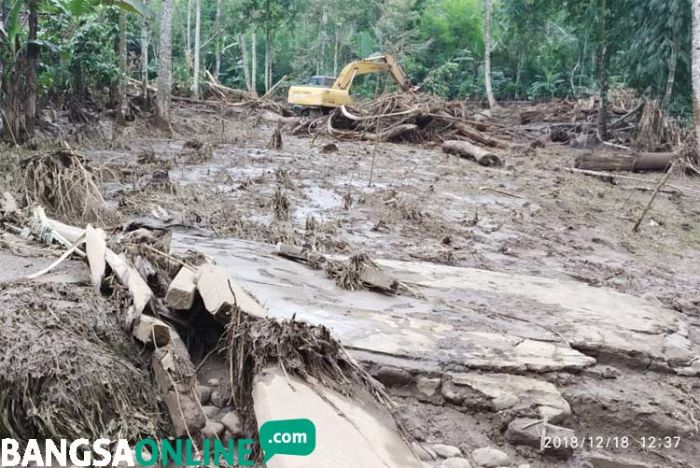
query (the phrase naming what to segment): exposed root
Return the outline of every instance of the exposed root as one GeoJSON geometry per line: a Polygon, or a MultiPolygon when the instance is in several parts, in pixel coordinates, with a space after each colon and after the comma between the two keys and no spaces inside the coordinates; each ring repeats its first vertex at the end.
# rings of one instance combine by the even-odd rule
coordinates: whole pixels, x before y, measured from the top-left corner
{"type": "Polygon", "coordinates": [[[48,207],[59,218],[81,224],[90,222],[105,225],[113,224],[121,219],[121,213],[107,205],[99,189],[101,182],[99,172],[90,167],[84,157],[70,150],[60,150],[51,154],[37,155],[24,160],[20,165],[19,188],[28,203],[38,203],[48,207]]]}
{"type": "Polygon", "coordinates": [[[365,252],[351,256],[346,262],[333,260],[328,260],[325,265],[325,271],[328,277],[334,280],[339,287],[349,290],[357,290],[365,288],[361,274],[367,268],[380,269],[365,252]]]}

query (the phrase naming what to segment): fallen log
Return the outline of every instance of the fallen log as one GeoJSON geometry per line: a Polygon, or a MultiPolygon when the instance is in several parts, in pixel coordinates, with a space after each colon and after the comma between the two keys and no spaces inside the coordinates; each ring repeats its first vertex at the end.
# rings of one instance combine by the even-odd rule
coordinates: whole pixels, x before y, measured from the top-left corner
{"type": "Polygon", "coordinates": [[[442,149],[445,153],[458,155],[461,157],[472,159],[484,166],[502,166],[503,163],[500,157],[494,153],[465,141],[453,140],[447,140],[442,145],[442,149]]]}
{"type": "Polygon", "coordinates": [[[575,162],[574,167],[578,169],[597,171],[625,171],[634,172],[657,171],[666,171],[678,156],[678,153],[667,152],[662,153],[648,153],[624,154],[609,154],[607,155],[588,153],[578,157],[575,162]]]}
{"type": "Polygon", "coordinates": [[[461,134],[474,141],[484,145],[504,149],[510,145],[506,142],[485,134],[461,122],[455,122],[454,126],[459,132],[461,134]]]}

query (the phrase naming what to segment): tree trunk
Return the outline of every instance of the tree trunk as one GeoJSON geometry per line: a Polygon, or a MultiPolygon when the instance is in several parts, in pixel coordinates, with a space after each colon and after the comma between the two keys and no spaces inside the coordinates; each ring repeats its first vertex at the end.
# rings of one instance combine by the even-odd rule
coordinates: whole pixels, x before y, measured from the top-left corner
{"type": "Polygon", "coordinates": [[[336,26],[335,33],[334,54],[333,71],[333,76],[337,76],[338,70],[338,55],[339,43],[338,30],[336,26]]]}
{"type": "Polygon", "coordinates": [[[665,110],[670,103],[672,97],[675,80],[676,71],[677,67],[678,55],[680,47],[680,37],[674,24],[674,35],[671,54],[669,61],[669,68],[668,75],[664,97],[662,102],[662,106],[665,110]]]}
{"type": "Polygon", "coordinates": [[[249,65],[248,51],[247,47],[246,34],[244,33],[239,35],[239,42],[241,51],[242,63],[243,70],[246,89],[250,92],[252,92],[249,65]]]}
{"type": "Polygon", "coordinates": [[[692,55],[691,60],[692,64],[693,112],[694,123],[696,138],[696,143],[698,146],[698,153],[700,156],[700,0],[692,0],[692,55]]]}
{"type": "Polygon", "coordinates": [[[485,55],[484,60],[485,86],[489,107],[493,110],[496,106],[496,102],[493,94],[491,76],[491,51],[492,45],[491,30],[492,0],[484,0],[485,9],[484,26],[485,55]]]}
{"type": "Polygon", "coordinates": [[[222,41],[221,12],[221,0],[217,0],[216,6],[215,27],[215,33],[217,36],[215,42],[215,62],[214,77],[218,80],[220,72],[221,64],[221,45],[222,41]]]}
{"type": "Polygon", "coordinates": [[[127,30],[126,13],[124,10],[120,10],[119,15],[119,60],[118,93],[118,107],[116,122],[118,125],[122,126],[126,125],[127,102],[126,89],[127,67],[127,30]]]}
{"type": "Polygon", "coordinates": [[[253,29],[252,36],[252,42],[251,75],[251,84],[254,94],[257,95],[257,37],[255,29],[253,29]]]}
{"type": "Polygon", "coordinates": [[[186,66],[189,74],[192,68],[192,43],[191,39],[192,35],[191,19],[192,15],[192,0],[188,0],[187,9],[186,32],[186,50],[185,52],[186,66]]]}
{"type": "Polygon", "coordinates": [[[159,52],[159,70],[158,75],[157,100],[156,125],[165,130],[170,131],[170,107],[172,76],[172,49],[171,45],[173,0],[163,0],[161,16],[159,52]]]}
{"type": "Polygon", "coordinates": [[[200,57],[201,23],[201,0],[195,0],[195,26],[194,49],[194,61],[192,87],[192,94],[195,99],[199,99],[200,93],[199,83],[200,67],[200,57]]]}
{"type": "MultiPolygon", "coordinates": [[[[149,26],[147,17],[143,16],[141,20],[141,74],[142,96],[143,102],[146,107],[150,109],[148,87],[149,82],[148,77],[148,69],[149,55],[148,51],[149,47],[149,26]]],[[[143,4],[146,4],[145,0],[143,4]]]]}
{"type": "Polygon", "coordinates": [[[270,59],[271,61],[270,52],[271,43],[270,34],[270,28],[269,23],[266,24],[265,39],[265,61],[264,65],[265,69],[264,76],[265,83],[264,84],[265,88],[265,92],[267,92],[271,85],[271,66],[270,59]]]}
{"type": "Polygon", "coordinates": [[[598,37],[597,58],[597,77],[599,92],[599,105],[597,131],[597,135],[599,139],[605,141],[608,137],[608,117],[607,113],[608,107],[608,83],[607,68],[609,60],[608,45],[608,20],[609,12],[607,0],[602,0],[601,5],[601,20],[600,37],[598,37]]]}
{"type": "Polygon", "coordinates": [[[28,24],[29,28],[28,37],[28,43],[26,52],[27,56],[26,96],[25,121],[26,129],[28,138],[33,138],[35,129],[35,122],[37,114],[36,103],[37,94],[36,71],[36,66],[39,53],[39,47],[31,42],[37,40],[38,18],[38,0],[29,0],[29,13],[28,24]]]}

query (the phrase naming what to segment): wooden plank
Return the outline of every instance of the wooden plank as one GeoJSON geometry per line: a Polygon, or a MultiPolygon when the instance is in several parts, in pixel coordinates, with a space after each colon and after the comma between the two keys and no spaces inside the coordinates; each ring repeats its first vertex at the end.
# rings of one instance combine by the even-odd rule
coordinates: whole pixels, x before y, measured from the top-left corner
{"type": "Polygon", "coordinates": [[[169,307],[175,310],[189,310],[193,304],[197,287],[199,271],[195,269],[194,270],[183,266],[179,271],[168,288],[165,298],[165,304],[169,307]]]}
{"type": "Polygon", "coordinates": [[[105,258],[107,263],[123,285],[128,289],[133,301],[133,311],[131,315],[127,317],[126,324],[126,328],[129,329],[133,326],[133,322],[138,319],[153,297],[153,293],[148,285],[135,268],[130,265],[124,254],[118,255],[110,249],[106,249],[105,258]]]}
{"type": "Polygon", "coordinates": [[[106,234],[102,229],[96,228],[88,224],[85,231],[86,241],[86,253],[90,269],[92,283],[97,293],[101,292],[100,291],[106,268],[106,262],[105,258],[106,252],[106,234]]]}

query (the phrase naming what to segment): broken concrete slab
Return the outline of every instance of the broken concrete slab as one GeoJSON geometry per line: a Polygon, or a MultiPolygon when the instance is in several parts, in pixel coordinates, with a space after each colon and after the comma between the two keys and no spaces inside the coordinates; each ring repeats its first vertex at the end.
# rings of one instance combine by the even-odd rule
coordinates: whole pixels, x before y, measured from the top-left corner
{"type": "Polygon", "coordinates": [[[199,274],[198,270],[183,266],[179,271],[169,286],[165,298],[165,304],[169,307],[175,310],[189,310],[193,305],[197,288],[197,282],[199,274]]]}
{"type": "Polygon", "coordinates": [[[254,378],[253,395],[255,412],[259,426],[270,420],[311,418],[316,428],[316,447],[313,453],[304,457],[274,457],[267,464],[268,468],[291,468],[322,467],[349,468],[379,466],[411,468],[422,468],[422,462],[414,455],[401,437],[391,417],[359,389],[355,400],[349,398],[329,389],[311,385],[294,377],[288,377],[279,369],[269,368],[254,378]]]}
{"type": "Polygon", "coordinates": [[[204,302],[205,307],[211,314],[215,315],[225,306],[236,306],[244,313],[260,318],[264,318],[268,315],[263,307],[242,287],[234,280],[229,275],[226,270],[216,265],[210,264],[204,264],[199,267],[200,273],[197,282],[197,289],[204,302]]]}
{"type": "Polygon", "coordinates": [[[550,422],[559,422],[571,414],[571,409],[569,404],[553,384],[545,381],[523,376],[499,373],[477,373],[448,373],[443,382],[442,392],[448,401],[466,406],[487,407],[494,411],[513,410],[522,415],[538,415],[543,418],[546,416],[550,422]]]}
{"type": "Polygon", "coordinates": [[[529,418],[518,418],[510,422],[506,434],[506,438],[511,444],[518,445],[526,445],[537,449],[542,452],[561,458],[569,458],[573,452],[572,440],[575,436],[575,431],[567,428],[546,423],[542,420],[529,418]]]}

